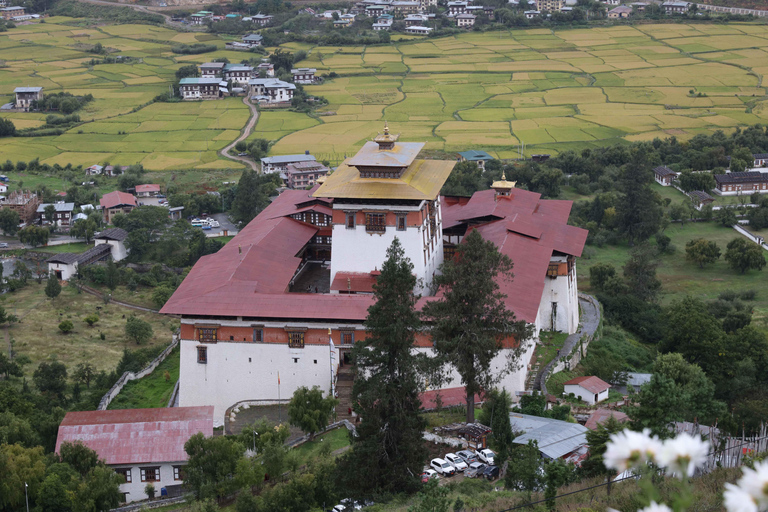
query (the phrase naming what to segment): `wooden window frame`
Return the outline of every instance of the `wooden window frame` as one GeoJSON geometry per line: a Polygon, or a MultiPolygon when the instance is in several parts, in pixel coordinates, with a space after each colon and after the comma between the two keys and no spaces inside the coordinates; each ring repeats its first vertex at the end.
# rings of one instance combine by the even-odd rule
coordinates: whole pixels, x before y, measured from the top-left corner
{"type": "Polygon", "coordinates": [[[197,346],[197,363],[200,364],[207,364],[208,360],[207,351],[208,346],[197,346]]]}
{"type": "Polygon", "coordinates": [[[132,483],[132,481],[131,468],[114,468],[115,473],[123,477],[124,481],[124,483],[132,483]]]}
{"type": "Polygon", "coordinates": [[[198,341],[201,343],[218,343],[218,326],[212,326],[210,327],[197,327],[198,331],[198,341]]]}
{"type": "Polygon", "coordinates": [[[355,334],[354,330],[341,330],[340,333],[340,342],[342,346],[354,345],[355,339],[355,334]],[[349,343],[345,343],[345,339],[344,341],[345,336],[349,336],[350,337],[350,341],[349,343]]]}
{"type": "Polygon", "coordinates": [[[253,342],[256,343],[264,343],[264,327],[262,326],[254,326],[253,329],[253,342]]]}
{"type": "Polygon", "coordinates": [[[305,331],[297,330],[287,330],[288,336],[288,340],[289,348],[293,348],[302,349],[305,347],[305,331]]]}
{"type": "Polygon", "coordinates": [[[179,465],[175,465],[174,467],[173,465],[173,477],[174,481],[182,481],[184,480],[182,470],[183,472],[183,466],[179,465]]]}
{"type": "Polygon", "coordinates": [[[401,214],[397,214],[396,223],[396,230],[399,231],[406,231],[407,227],[407,214],[399,213],[401,214]]]}
{"type": "Polygon", "coordinates": [[[356,227],[356,213],[354,212],[345,212],[345,223],[346,229],[355,229],[356,227]]]}
{"type": "Polygon", "coordinates": [[[160,471],[160,467],[140,467],[141,482],[161,482],[160,471]],[[153,479],[150,479],[148,474],[151,470],[154,476],[153,479]]]}
{"type": "Polygon", "coordinates": [[[366,232],[371,233],[382,233],[386,232],[386,213],[380,212],[365,212],[365,222],[366,232]]]}
{"type": "Polygon", "coordinates": [[[557,278],[558,277],[559,267],[559,263],[550,263],[548,266],[547,273],[547,277],[553,278],[557,278]]]}

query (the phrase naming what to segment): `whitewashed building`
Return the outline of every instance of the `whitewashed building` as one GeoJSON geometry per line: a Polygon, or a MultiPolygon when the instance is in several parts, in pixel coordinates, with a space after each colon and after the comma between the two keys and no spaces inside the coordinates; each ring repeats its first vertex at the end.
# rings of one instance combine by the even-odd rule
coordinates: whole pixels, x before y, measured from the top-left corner
{"type": "Polygon", "coordinates": [[[103,461],[124,479],[120,489],[127,502],[148,499],[144,488],[151,483],[155,488],[156,498],[164,494],[170,497],[181,496],[185,465],[189,459],[183,445],[194,435],[200,432],[207,437],[213,436],[213,420],[214,408],[210,406],[198,407],[184,407],[68,412],[59,427],[55,451],[59,454],[62,444],[80,442],[93,449],[103,461]]]}
{"type": "Polygon", "coordinates": [[[276,78],[250,78],[248,82],[252,101],[262,104],[262,103],[269,104],[289,103],[293,98],[296,88],[295,84],[285,82],[276,78]]]}
{"type": "Polygon", "coordinates": [[[265,157],[261,159],[261,167],[262,173],[267,174],[278,172],[283,173],[287,170],[288,165],[301,162],[305,162],[316,161],[316,158],[308,153],[303,154],[283,155],[265,157]]]}
{"type": "Polygon", "coordinates": [[[564,394],[568,394],[572,393],[577,397],[591,405],[593,405],[607,399],[611,385],[595,376],[585,376],[572,379],[564,383],[564,394]]]}

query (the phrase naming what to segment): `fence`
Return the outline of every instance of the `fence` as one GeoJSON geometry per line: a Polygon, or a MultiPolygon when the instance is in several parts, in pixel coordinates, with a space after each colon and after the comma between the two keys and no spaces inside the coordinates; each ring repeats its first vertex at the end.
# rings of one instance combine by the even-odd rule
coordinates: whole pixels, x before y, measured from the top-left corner
{"type": "Polygon", "coordinates": [[[703,471],[708,472],[720,467],[738,467],[744,464],[744,456],[751,456],[768,451],[768,429],[762,424],[758,435],[735,437],[722,434],[716,426],[710,427],[686,422],[675,424],[676,433],[686,432],[692,435],[702,435],[708,438],[711,448],[708,458],[703,471]]]}
{"type": "MultiPolygon", "coordinates": [[[[571,369],[578,365],[581,359],[586,356],[588,347],[591,342],[596,336],[599,337],[597,327],[592,333],[585,332],[581,337],[571,353],[561,358],[551,371],[551,373],[556,373],[562,371],[571,369]]],[[[590,302],[596,309],[598,316],[598,327],[600,324],[600,306],[597,300],[592,296],[584,294],[579,294],[580,299],[590,302]]],[[[588,332],[588,329],[583,330],[588,332]]]]}
{"type": "Polygon", "coordinates": [[[153,372],[157,367],[170,353],[179,343],[179,333],[173,335],[173,341],[158,356],[143,369],[137,373],[129,372],[125,372],[112,387],[102,398],[99,403],[97,410],[106,410],[111,402],[120,392],[127,383],[133,380],[139,379],[153,372]]]}
{"type": "Polygon", "coordinates": [[[768,245],[764,243],[764,238],[753,234],[751,232],[737,224],[733,226],[734,230],[743,235],[753,242],[754,242],[761,246],[763,249],[768,250],[768,245]]]}

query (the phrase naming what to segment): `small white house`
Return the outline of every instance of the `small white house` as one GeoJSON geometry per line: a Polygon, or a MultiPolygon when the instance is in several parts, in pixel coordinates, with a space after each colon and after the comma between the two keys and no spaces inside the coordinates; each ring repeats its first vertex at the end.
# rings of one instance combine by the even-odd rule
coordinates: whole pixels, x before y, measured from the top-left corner
{"type": "Polygon", "coordinates": [[[571,393],[578,397],[589,404],[593,405],[607,399],[611,385],[595,376],[586,376],[572,379],[564,383],[564,393],[567,395],[571,393]]]}
{"type": "Polygon", "coordinates": [[[119,488],[128,502],[146,499],[145,487],[151,483],[155,488],[157,496],[164,495],[174,497],[182,494],[183,470],[188,458],[184,445],[194,434],[201,433],[207,437],[213,436],[213,406],[143,409],[106,410],[71,412],[66,414],[59,428],[56,445],[57,454],[64,442],[81,442],[95,451],[102,460],[124,479],[119,488]]]}
{"type": "Polygon", "coordinates": [[[102,244],[107,244],[111,246],[111,255],[114,262],[120,261],[127,257],[128,253],[128,250],[125,245],[125,240],[129,234],[125,230],[118,228],[111,228],[102,231],[98,235],[94,237],[95,246],[98,246],[102,244]]]}

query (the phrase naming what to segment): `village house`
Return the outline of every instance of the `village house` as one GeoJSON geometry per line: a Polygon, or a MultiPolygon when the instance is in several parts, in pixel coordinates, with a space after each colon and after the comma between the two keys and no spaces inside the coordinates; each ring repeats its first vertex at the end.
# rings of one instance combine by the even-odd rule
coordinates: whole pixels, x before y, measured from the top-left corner
{"type": "Polygon", "coordinates": [[[572,393],[577,397],[588,404],[593,405],[607,399],[611,385],[595,376],[584,376],[572,379],[564,383],[564,394],[568,395],[572,393]]]}
{"type": "Polygon", "coordinates": [[[249,79],[251,79],[253,74],[254,68],[248,65],[234,64],[227,64],[224,68],[223,73],[226,80],[233,82],[241,86],[247,86],[249,79]]]}
{"type": "Polygon", "coordinates": [[[613,19],[619,19],[628,18],[632,15],[633,9],[627,6],[622,5],[614,8],[607,12],[608,18],[613,19]]]}
{"type": "Polygon", "coordinates": [[[48,273],[54,273],[58,280],[69,281],[77,272],[79,267],[106,260],[110,258],[114,261],[119,261],[127,257],[128,251],[124,242],[128,235],[126,231],[119,228],[109,228],[102,231],[94,237],[94,246],[82,253],[57,253],[46,260],[48,267],[48,273]]]}
{"type": "Polygon", "coordinates": [[[513,431],[522,433],[513,440],[513,444],[526,445],[532,441],[536,441],[539,451],[543,458],[550,460],[561,459],[578,465],[587,456],[588,448],[586,434],[588,430],[584,425],[554,419],[518,413],[510,413],[510,421],[513,431]]]}
{"type": "MultiPolygon", "coordinates": [[[[336,362],[349,361],[356,340],[366,339],[364,323],[373,300],[370,287],[386,258],[387,249],[397,236],[419,282],[413,292],[430,295],[434,275],[446,255],[452,255],[469,230],[474,230],[515,262],[515,279],[498,279],[506,308],[531,325],[534,337],[520,357],[525,364],[498,384],[513,394],[524,389],[538,334],[541,329],[575,333],[579,326],[576,262],[583,249],[588,231],[567,224],[572,202],[543,200],[539,193],[518,189],[503,177],[490,188],[468,197],[442,197],[439,193],[457,162],[417,158],[425,143],[402,142],[385,127],[384,133],[369,141],[312,190],[286,190],[276,198],[223,249],[199,259],[160,313],[181,316],[181,358],[179,396],[180,406],[215,405],[214,422],[221,425],[229,409],[246,400],[275,400],[288,397],[300,386],[317,387],[328,393],[339,363],[328,365],[330,352],[336,362]],[[278,371],[283,384],[278,390],[278,371]]],[[[509,351],[518,344],[511,336],[501,340],[502,353],[488,365],[493,372],[506,365],[509,351]]],[[[414,351],[433,356],[433,343],[427,330],[417,333],[414,351]]],[[[445,389],[459,386],[461,378],[453,373],[446,375],[445,389]]]]}
{"type": "Polygon", "coordinates": [[[100,205],[105,223],[110,224],[116,214],[121,213],[127,214],[137,207],[136,199],[133,195],[119,191],[113,191],[103,196],[100,200],[100,205]]]}
{"type": "Polygon", "coordinates": [[[15,97],[15,108],[18,109],[28,110],[32,107],[32,103],[43,99],[44,96],[43,91],[43,87],[18,87],[14,89],[15,97]]]}
{"type": "Polygon", "coordinates": [[[72,221],[73,211],[75,207],[75,203],[60,202],[52,203],[52,204],[55,208],[54,219],[48,219],[45,212],[45,208],[51,205],[51,203],[42,203],[39,205],[36,211],[38,222],[42,225],[46,225],[53,224],[57,226],[70,226],[72,221]]]}
{"type": "Polygon", "coordinates": [[[351,23],[355,21],[356,17],[356,15],[349,13],[345,13],[347,14],[343,14],[340,16],[340,20],[345,21],[347,21],[351,23]]]}
{"type": "Polygon", "coordinates": [[[372,24],[372,29],[375,31],[388,31],[391,29],[392,25],[392,21],[388,21],[386,22],[377,22],[372,24]]]}
{"type": "Polygon", "coordinates": [[[264,27],[271,23],[273,19],[273,15],[264,15],[260,13],[252,16],[252,22],[257,25],[264,27]]]}
{"type": "Polygon", "coordinates": [[[665,166],[660,166],[653,169],[655,181],[663,186],[668,186],[672,185],[678,174],[665,166]]]}
{"type": "Polygon", "coordinates": [[[183,495],[182,486],[184,479],[184,467],[189,459],[183,445],[195,434],[201,433],[206,437],[213,437],[213,407],[178,407],[147,409],[128,409],[68,412],[59,427],[55,452],[59,453],[64,442],[81,442],[96,452],[98,457],[124,479],[120,489],[128,502],[147,499],[146,486],[151,483],[156,489],[157,495],[172,497],[183,495]]]}
{"type": "Polygon", "coordinates": [[[644,12],[644,11],[648,5],[651,5],[647,2],[633,2],[629,4],[629,7],[632,7],[633,9],[637,9],[638,12],[644,12]]]}
{"type": "Polygon", "coordinates": [[[768,153],[762,153],[758,154],[753,154],[754,161],[753,163],[753,167],[756,168],[768,167],[768,153]]]}
{"type": "Polygon", "coordinates": [[[217,99],[222,97],[227,90],[227,82],[215,77],[206,77],[194,78],[188,77],[180,80],[179,85],[179,89],[182,99],[187,100],[217,99]]]}
{"type": "Polygon", "coordinates": [[[602,3],[608,6],[616,6],[621,5],[621,0],[600,0],[601,2],[602,3]]]}
{"type": "Polygon", "coordinates": [[[697,210],[701,211],[702,208],[707,205],[711,204],[716,200],[710,195],[704,191],[696,190],[698,191],[693,191],[688,194],[697,210]]]}
{"type": "Polygon", "coordinates": [[[755,192],[764,193],[768,193],[768,173],[756,172],[731,172],[726,174],[718,174],[714,175],[716,183],[715,192],[720,195],[732,195],[751,194],[755,192]]]}
{"type": "Polygon", "coordinates": [[[414,14],[418,12],[420,8],[420,1],[396,0],[391,3],[391,7],[392,11],[400,15],[404,16],[410,14],[414,14]]]}
{"type": "Polygon", "coordinates": [[[666,14],[675,14],[686,13],[690,9],[691,3],[682,1],[667,1],[661,4],[666,14]]]}
{"type": "Polygon", "coordinates": [[[293,77],[293,82],[297,84],[311,84],[315,83],[316,79],[315,75],[317,70],[313,68],[296,68],[290,70],[293,77]]]}
{"type": "Polygon", "coordinates": [[[135,186],[135,196],[138,198],[144,198],[157,197],[160,192],[160,184],[141,184],[135,186]]]}
{"type": "Polygon", "coordinates": [[[257,78],[248,80],[248,85],[250,89],[251,100],[261,104],[281,104],[290,103],[293,97],[296,88],[295,84],[284,82],[275,78],[257,78]]]}
{"type": "Polygon", "coordinates": [[[434,30],[429,27],[418,25],[413,25],[405,28],[405,32],[408,34],[427,36],[434,30]]]}
{"type": "Polygon", "coordinates": [[[534,10],[527,10],[525,11],[524,12],[524,16],[528,19],[532,19],[541,15],[540,11],[534,10]]]}
{"type": "Polygon", "coordinates": [[[191,24],[196,25],[200,25],[207,24],[208,20],[212,20],[213,16],[213,12],[209,11],[199,11],[191,15],[190,16],[190,20],[191,24]]]}
{"type": "Polygon", "coordinates": [[[37,214],[37,209],[40,203],[37,194],[27,191],[15,190],[8,195],[0,205],[0,208],[7,208],[17,212],[21,223],[32,224],[36,220],[37,214]]]}
{"type": "MultiPolygon", "coordinates": [[[[5,183],[0,182],[0,194],[4,194],[7,193],[8,189],[8,185],[5,183]]],[[[1,200],[4,200],[4,196],[1,200]]]]}
{"type": "Polygon", "coordinates": [[[224,69],[226,65],[224,62],[208,62],[200,65],[200,69],[201,77],[207,78],[214,77],[222,77],[224,69]]]}
{"type": "Polygon", "coordinates": [[[341,20],[336,20],[332,22],[334,28],[345,28],[351,26],[352,22],[348,19],[339,19],[341,20]]]}
{"type": "Polygon", "coordinates": [[[18,6],[12,6],[0,8],[0,16],[6,20],[10,20],[16,17],[23,16],[25,13],[24,7],[18,6]]]}
{"type": "Polygon", "coordinates": [[[417,14],[413,14],[405,17],[403,21],[407,27],[415,25],[424,25],[428,18],[424,15],[417,14]]]}
{"type": "Polygon", "coordinates": [[[302,162],[294,162],[287,165],[285,172],[285,182],[288,188],[293,189],[301,189],[314,186],[319,178],[327,175],[331,170],[319,162],[313,160],[302,162]]]}
{"type": "Polygon", "coordinates": [[[369,17],[375,18],[389,11],[388,6],[380,5],[367,5],[365,8],[365,15],[369,17]]]}
{"type": "Polygon", "coordinates": [[[242,37],[241,42],[251,48],[261,46],[263,42],[263,36],[257,34],[248,34],[242,37]]]}
{"type": "Polygon", "coordinates": [[[467,161],[476,163],[481,170],[485,170],[485,163],[494,159],[491,155],[484,151],[476,150],[468,150],[470,151],[458,152],[458,161],[463,162],[467,161]]]}
{"type": "Polygon", "coordinates": [[[95,176],[102,175],[111,177],[116,175],[115,167],[111,165],[104,166],[96,164],[90,166],[85,169],[85,176],[95,176]]]}
{"type": "Polygon", "coordinates": [[[447,3],[448,11],[448,16],[452,17],[457,15],[466,13],[469,3],[465,1],[451,1],[447,3]]]}
{"type": "Polygon", "coordinates": [[[466,14],[459,14],[455,16],[456,23],[458,28],[469,28],[473,26],[475,22],[476,16],[472,14],[464,13],[466,14]]]}
{"type": "Polygon", "coordinates": [[[268,78],[275,78],[274,64],[266,62],[261,62],[254,70],[254,78],[261,78],[259,77],[268,78]]]}
{"type": "Polygon", "coordinates": [[[426,11],[430,7],[436,7],[437,5],[437,0],[419,0],[419,9],[422,11],[426,11]]]}
{"type": "Polygon", "coordinates": [[[306,154],[284,155],[265,157],[261,159],[261,170],[263,174],[268,174],[277,172],[284,174],[287,170],[288,165],[298,163],[313,162],[317,161],[315,157],[307,152],[306,154]]]}
{"type": "Polygon", "coordinates": [[[379,23],[385,24],[389,24],[393,23],[394,19],[394,16],[390,14],[382,14],[376,18],[376,22],[379,23]]]}
{"type": "Polygon", "coordinates": [[[622,412],[610,409],[598,408],[589,417],[584,426],[590,430],[597,430],[598,426],[603,424],[611,418],[613,418],[620,423],[624,423],[629,421],[629,416],[622,412]]]}
{"type": "Polygon", "coordinates": [[[557,12],[561,11],[565,4],[564,0],[536,0],[536,10],[541,11],[557,12]]]}

